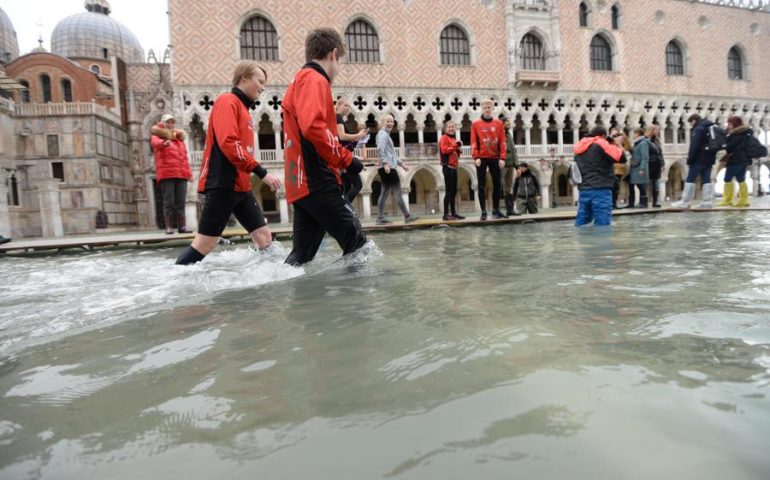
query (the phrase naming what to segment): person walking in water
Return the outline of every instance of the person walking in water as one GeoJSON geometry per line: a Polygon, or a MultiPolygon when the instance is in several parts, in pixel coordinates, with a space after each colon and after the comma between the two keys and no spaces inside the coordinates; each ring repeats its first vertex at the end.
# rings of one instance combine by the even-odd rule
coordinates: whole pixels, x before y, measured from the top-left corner
{"type": "Polygon", "coordinates": [[[241,61],[235,68],[231,92],[220,95],[216,100],[210,115],[198,189],[199,193],[205,194],[205,200],[199,223],[198,231],[192,243],[179,256],[176,263],[183,265],[199,262],[215,248],[231,214],[233,214],[250,235],[255,245],[261,250],[271,245],[272,235],[259,205],[251,192],[251,173],[255,174],[274,192],[282,186],[280,180],[265,169],[254,157],[254,127],[249,110],[261,93],[267,80],[267,72],[255,61],[241,61]]]}
{"type": "Polygon", "coordinates": [[[486,173],[489,169],[492,180],[493,219],[509,218],[500,212],[499,208],[501,191],[501,170],[505,167],[506,151],[506,141],[504,124],[498,119],[493,118],[492,112],[495,104],[490,100],[486,100],[481,103],[482,113],[481,117],[472,123],[471,130],[471,138],[472,154],[476,167],[478,183],[478,192],[481,211],[481,221],[487,220],[486,199],[486,173]]]}
{"type": "Polygon", "coordinates": [[[377,225],[384,225],[392,223],[385,218],[384,210],[387,198],[389,194],[393,194],[397,200],[399,208],[403,214],[406,223],[410,223],[414,221],[418,218],[410,213],[408,208],[402,196],[400,178],[397,171],[398,166],[404,169],[405,173],[409,171],[408,167],[401,161],[395,148],[390,134],[394,125],[394,119],[392,115],[388,114],[383,117],[381,127],[377,134],[376,140],[380,162],[379,174],[381,182],[381,191],[378,203],[378,214],[376,222],[377,225]]]}
{"type": "Polygon", "coordinates": [[[340,145],[331,87],[340,70],[340,60],[346,53],[344,42],[338,32],[327,27],[310,31],[305,40],[305,64],[294,77],[285,93],[282,103],[286,144],[284,152],[285,178],[287,201],[294,206],[292,251],[284,262],[297,267],[313,260],[327,231],[337,241],[344,255],[351,254],[365,245],[367,241],[356,213],[343,195],[340,171],[345,170],[351,174],[359,174],[363,167],[361,161],[340,145]]]}
{"type": "Polygon", "coordinates": [[[442,172],[444,177],[445,187],[443,220],[448,221],[465,219],[464,216],[457,214],[456,207],[457,179],[457,171],[459,164],[459,158],[462,152],[462,142],[457,140],[455,136],[457,124],[451,120],[444,124],[444,132],[439,142],[440,156],[440,163],[442,167],[442,172]]]}
{"type": "Polygon", "coordinates": [[[711,208],[713,204],[713,185],[711,181],[712,168],[716,160],[717,149],[708,149],[709,138],[712,127],[716,128],[713,122],[694,113],[688,119],[692,130],[691,139],[687,160],[687,164],[689,168],[681,200],[670,205],[676,208],[690,208],[690,204],[694,197],[696,188],[695,180],[700,177],[703,190],[703,198],[698,208],[711,208]]]}
{"type": "MultiPolygon", "coordinates": [[[[345,119],[350,113],[351,108],[349,100],[344,96],[339,98],[335,104],[337,131],[339,139],[344,148],[354,153],[357,143],[368,136],[367,129],[363,129],[356,133],[348,131],[345,119]]],[[[346,170],[342,172],[344,194],[348,202],[352,203],[362,188],[362,182],[360,173],[353,173],[346,170]]]]}
{"type": "Polygon", "coordinates": [[[577,227],[589,224],[593,221],[598,226],[607,226],[611,224],[612,210],[612,189],[615,182],[613,165],[621,160],[623,153],[621,146],[622,137],[608,138],[606,128],[597,126],[584,138],[575,145],[576,162],[581,176],[581,181],[578,186],[579,192],[578,210],[575,223],[577,227]]]}
{"type": "Polygon", "coordinates": [[[192,233],[186,228],[185,205],[187,190],[187,183],[193,179],[186,148],[183,132],[175,128],[175,119],[173,115],[167,114],[162,116],[161,121],[151,128],[151,146],[155,157],[156,179],[162,192],[165,234],[174,234],[173,223],[175,220],[179,233],[192,233]]]}

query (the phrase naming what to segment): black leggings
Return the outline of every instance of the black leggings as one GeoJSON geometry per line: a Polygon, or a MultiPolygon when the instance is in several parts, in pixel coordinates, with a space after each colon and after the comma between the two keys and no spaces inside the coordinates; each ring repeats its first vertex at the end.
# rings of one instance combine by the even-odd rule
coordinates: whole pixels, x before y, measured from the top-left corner
{"type": "Polygon", "coordinates": [[[501,195],[501,172],[498,159],[481,159],[481,166],[476,167],[478,182],[478,190],[480,206],[482,211],[486,211],[486,170],[488,168],[492,178],[493,185],[493,189],[492,193],[493,197],[493,210],[495,211],[499,210],[499,207],[501,195]]]}
{"type": "Polygon", "coordinates": [[[447,166],[442,166],[442,170],[444,178],[445,184],[444,211],[444,215],[456,214],[456,205],[457,183],[458,176],[456,168],[451,168],[447,166]]]}
{"type": "Polygon", "coordinates": [[[362,188],[362,182],[360,174],[356,173],[355,174],[347,172],[342,174],[343,184],[345,198],[352,204],[355,198],[360,192],[362,188]]]}

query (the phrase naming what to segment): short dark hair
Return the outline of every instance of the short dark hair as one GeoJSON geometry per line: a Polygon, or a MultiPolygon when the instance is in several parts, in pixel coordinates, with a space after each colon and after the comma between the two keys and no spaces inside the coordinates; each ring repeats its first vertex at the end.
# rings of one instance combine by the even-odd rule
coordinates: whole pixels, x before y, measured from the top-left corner
{"type": "Polygon", "coordinates": [[[338,55],[340,58],[344,56],[346,51],[343,39],[337,31],[331,28],[320,28],[311,31],[306,37],[305,48],[306,61],[319,60],[325,59],[335,48],[338,50],[338,55]]]}
{"type": "Polygon", "coordinates": [[[596,126],[589,132],[588,136],[591,137],[599,137],[597,136],[606,137],[607,135],[607,129],[603,126],[596,126]]]}
{"type": "Polygon", "coordinates": [[[693,114],[689,116],[687,121],[690,122],[699,122],[703,119],[702,118],[699,114],[693,114]]]}
{"type": "Polygon", "coordinates": [[[645,131],[643,128],[639,127],[635,128],[632,132],[640,136],[644,136],[645,135],[645,131]]]}

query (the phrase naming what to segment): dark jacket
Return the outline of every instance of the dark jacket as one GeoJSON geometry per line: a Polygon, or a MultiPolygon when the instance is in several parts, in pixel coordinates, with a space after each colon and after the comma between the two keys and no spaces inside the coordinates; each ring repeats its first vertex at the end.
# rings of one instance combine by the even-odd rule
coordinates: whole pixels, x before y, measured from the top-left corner
{"type": "Polygon", "coordinates": [[[582,177],[582,183],[578,186],[579,190],[598,189],[613,189],[616,180],[613,166],[615,162],[619,162],[623,156],[623,151],[621,147],[609,143],[605,138],[599,136],[595,137],[586,137],[580,140],[573,150],[576,155],[575,159],[582,177]]]}
{"type": "Polygon", "coordinates": [[[656,180],[661,178],[665,163],[662,151],[662,146],[660,140],[656,135],[650,139],[649,150],[649,176],[650,180],[656,180]]]}
{"type": "Polygon", "coordinates": [[[649,154],[651,142],[645,137],[641,137],[634,142],[631,165],[629,176],[629,183],[636,185],[646,185],[649,181],[649,164],[650,154],[649,154]]]}
{"type": "Polygon", "coordinates": [[[741,166],[746,167],[751,165],[753,160],[747,153],[748,142],[753,135],[753,130],[747,126],[741,126],[732,130],[727,136],[727,153],[728,155],[727,164],[731,166],[741,166]]]}
{"type": "Polygon", "coordinates": [[[514,198],[528,198],[540,196],[540,185],[535,175],[527,168],[527,171],[518,176],[514,183],[513,192],[514,198]]]}
{"type": "Polygon", "coordinates": [[[696,164],[703,166],[713,165],[715,163],[716,151],[705,149],[708,144],[708,130],[713,125],[713,122],[703,119],[692,130],[690,144],[687,161],[688,166],[696,164]]]}
{"type": "Polygon", "coordinates": [[[515,150],[515,144],[510,134],[506,132],[506,151],[505,166],[506,168],[515,167],[518,165],[518,159],[517,154],[515,150]]]}

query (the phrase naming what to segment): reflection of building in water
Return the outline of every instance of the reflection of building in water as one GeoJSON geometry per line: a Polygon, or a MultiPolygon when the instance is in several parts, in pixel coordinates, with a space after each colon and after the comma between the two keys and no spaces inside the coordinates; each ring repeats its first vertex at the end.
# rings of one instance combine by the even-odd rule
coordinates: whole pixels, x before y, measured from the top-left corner
{"type": "MultiPolygon", "coordinates": [[[[345,121],[352,127],[367,125],[374,132],[384,113],[394,114],[393,140],[411,169],[402,175],[403,195],[419,213],[442,206],[444,188],[435,148],[445,119],[456,120],[465,148],[458,182],[462,210],[478,208],[477,179],[469,159],[470,125],[480,114],[481,100],[494,99],[496,115],[510,117],[516,151],[540,179],[545,207],[571,204],[575,198],[567,173],[575,141],[595,125],[625,128],[658,124],[662,130],[666,163],[661,184],[665,196],[677,197],[687,172],[688,116],[694,113],[721,122],[738,113],[758,132],[770,130],[770,67],[762,47],[770,42],[770,2],[763,0],[558,0],[502,0],[389,2],[373,10],[333,0],[328,8],[307,16],[303,4],[292,0],[251,9],[234,0],[223,0],[215,10],[204,0],[169,0],[174,69],[151,51],[146,64],[136,36],[111,17],[107,0],[87,0],[87,11],[60,21],[51,39],[52,53],[38,51],[19,57],[13,26],[5,14],[0,14],[0,62],[24,92],[5,91],[0,116],[7,125],[1,147],[0,230],[17,236],[94,231],[97,211],[104,211],[111,226],[155,226],[157,199],[153,184],[154,166],[148,142],[149,126],[171,110],[186,133],[196,176],[213,100],[228,89],[233,65],[243,57],[262,61],[269,73],[269,86],[253,110],[259,159],[275,173],[282,174],[281,97],[294,72],[304,63],[304,32],[323,24],[343,32],[350,50],[333,90],[350,98],[354,109],[345,121]],[[200,31],[199,18],[212,18],[210,30],[200,31]],[[350,12],[346,17],[327,12],[350,12]]],[[[253,190],[270,218],[289,222],[292,215],[282,192],[273,194],[255,179],[253,190]]],[[[367,219],[380,193],[376,167],[363,172],[363,189],[355,207],[367,219]]],[[[367,148],[358,152],[368,163],[377,160],[373,133],[367,148]]],[[[196,198],[189,188],[188,225],[195,225],[196,198]]],[[[756,165],[751,178],[760,176],[756,165]]]]}

